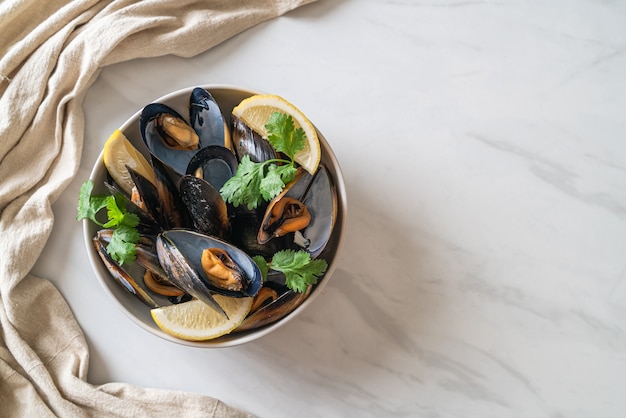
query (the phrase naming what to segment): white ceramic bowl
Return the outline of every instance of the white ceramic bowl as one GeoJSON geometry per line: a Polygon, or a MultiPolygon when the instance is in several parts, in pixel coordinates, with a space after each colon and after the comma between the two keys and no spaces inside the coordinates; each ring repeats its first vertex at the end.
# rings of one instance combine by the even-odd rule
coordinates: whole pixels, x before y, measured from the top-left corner
{"type": "MultiPolygon", "coordinates": [[[[330,240],[322,256],[328,263],[327,271],[320,279],[309,297],[291,313],[279,321],[264,327],[250,331],[233,333],[211,340],[200,342],[187,341],[171,336],[157,327],[151,317],[149,308],[132,295],[125,291],[109,274],[95,250],[91,241],[99,227],[87,220],[83,220],[84,237],[90,261],[97,278],[105,291],[119,308],[133,321],[143,329],[166,340],[181,344],[198,347],[228,347],[250,342],[268,334],[294,318],[315,300],[329,280],[336,266],[345,230],[346,202],[345,186],[339,165],[328,143],[318,130],[322,153],[320,161],[328,167],[337,190],[338,202],[337,220],[330,240]]],[[[231,110],[244,99],[261,92],[228,85],[206,85],[198,87],[204,87],[210,92],[218,103],[225,117],[229,120],[231,110]]],[[[166,104],[176,110],[182,115],[188,115],[188,99],[195,86],[170,93],[153,101],[166,104]]],[[[120,129],[137,148],[147,156],[148,152],[141,138],[139,130],[139,117],[142,109],[140,109],[125,122],[120,129]]],[[[106,193],[104,183],[107,175],[101,153],[89,177],[95,184],[94,193],[106,193]]]]}

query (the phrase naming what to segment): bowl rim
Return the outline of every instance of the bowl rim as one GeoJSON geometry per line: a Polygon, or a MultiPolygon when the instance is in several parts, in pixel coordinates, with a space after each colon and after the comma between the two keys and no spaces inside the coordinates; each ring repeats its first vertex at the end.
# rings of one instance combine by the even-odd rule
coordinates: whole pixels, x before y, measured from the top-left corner
{"type": "MultiPolygon", "coordinates": [[[[236,334],[231,334],[211,340],[201,341],[188,341],[173,336],[163,331],[155,325],[150,326],[130,311],[114,293],[105,282],[102,261],[93,249],[92,239],[93,237],[91,221],[84,218],[82,222],[84,242],[86,246],[88,258],[96,278],[105,292],[113,302],[131,321],[150,334],[171,342],[187,346],[202,348],[220,348],[231,347],[251,342],[266,336],[295,318],[309,306],[322,292],[336,269],[345,241],[347,206],[347,199],[344,178],[340,165],[330,145],[314,124],[327,158],[331,162],[336,175],[333,179],[338,197],[338,216],[340,220],[334,225],[340,229],[332,232],[337,236],[334,254],[323,277],[303,303],[283,318],[273,323],[260,328],[236,334]]],[[[167,103],[185,94],[190,94],[194,88],[199,87],[205,88],[213,94],[213,90],[226,92],[230,90],[246,95],[265,94],[265,92],[255,89],[229,84],[200,84],[175,90],[159,97],[151,102],[167,103]]],[[[98,157],[90,171],[89,177],[92,181],[99,176],[104,168],[103,157],[104,150],[101,150],[98,157]]],[[[135,126],[138,122],[143,106],[127,119],[118,129],[124,133],[135,126]]]]}

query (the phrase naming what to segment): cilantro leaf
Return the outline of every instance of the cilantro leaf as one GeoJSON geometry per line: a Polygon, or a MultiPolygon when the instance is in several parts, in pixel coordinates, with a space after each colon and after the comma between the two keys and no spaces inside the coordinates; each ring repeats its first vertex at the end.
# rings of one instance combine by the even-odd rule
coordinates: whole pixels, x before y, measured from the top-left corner
{"type": "Polygon", "coordinates": [[[115,196],[108,196],[106,200],[107,215],[109,220],[108,222],[104,224],[104,228],[110,228],[114,226],[117,226],[122,224],[124,213],[121,208],[117,204],[117,200],[116,202],[115,196]]]}
{"type": "Polygon", "coordinates": [[[305,251],[283,250],[274,254],[269,267],[277,271],[284,273],[286,278],[286,285],[291,289],[297,292],[305,292],[308,286],[317,283],[318,277],[324,273],[327,268],[327,264],[325,260],[319,259],[311,260],[310,254],[305,251]]]}
{"type": "Polygon", "coordinates": [[[277,170],[279,173],[282,181],[284,185],[285,185],[290,182],[294,179],[297,172],[297,168],[292,164],[287,164],[278,167],[277,170]]]}
{"type": "Polygon", "coordinates": [[[275,267],[280,267],[282,272],[285,269],[290,269],[295,268],[300,265],[304,264],[310,261],[310,256],[308,252],[302,251],[286,250],[282,250],[275,253],[272,259],[272,268],[276,269],[275,267]]]}
{"type": "Polygon", "coordinates": [[[140,237],[139,233],[136,228],[139,223],[139,218],[136,214],[126,211],[125,207],[126,203],[126,198],[123,194],[109,195],[91,195],[94,185],[91,180],[87,180],[80,188],[77,220],[81,220],[86,218],[91,220],[100,227],[108,228],[112,228],[113,232],[111,240],[106,248],[108,252],[114,260],[121,264],[134,261],[136,257],[136,249],[135,244],[139,241],[140,237]],[[106,208],[108,222],[102,223],[96,217],[97,213],[106,208]]]}
{"type": "Polygon", "coordinates": [[[295,129],[294,121],[292,116],[281,112],[275,112],[270,115],[265,126],[268,132],[268,140],[273,147],[279,152],[286,154],[292,160],[297,152],[305,147],[306,141],[306,136],[302,128],[295,129]]]}
{"type": "Polygon", "coordinates": [[[125,207],[126,203],[126,199],[122,194],[117,194],[114,196],[108,196],[106,200],[107,216],[108,214],[109,221],[103,225],[105,228],[109,228],[117,226],[127,226],[132,228],[138,225],[139,221],[139,217],[136,214],[126,211],[125,207]]]}
{"type": "Polygon", "coordinates": [[[232,204],[236,207],[243,204],[247,205],[248,209],[256,209],[264,200],[268,201],[276,197],[295,176],[297,169],[293,159],[296,153],[306,146],[306,135],[301,128],[295,129],[294,121],[292,116],[279,112],[275,112],[269,117],[265,126],[268,131],[268,140],[277,152],[282,153],[287,156],[289,160],[277,158],[258,163],[253,162],[249,156],[243,156],[234,176],[225,183],[220,190],[220,194],[225,201],[232,204]]]}
{"type": "Polygon", "coordinates": [[[132,228],[136,227],[139,224],[140,220],[139,216],[133,213],[129,212],[125,212],[121,225],[123,225],[132,228]]]}
{"type": "Polygon", "coordinates": [[[89,219],[98,225],[103,227],[103,225],[96,217],[97,213],[106,206],[107,196],[101,195],[91,196],[94,185],[93,181],[89,180],[84,182],[80,189],[76,220],[79,221],[83,219],[89,219]]]}
{"type": "Polygon", "coordinates": [[[268,166],[268,171],[264,178],[260,181],[259,188],[260,193],[263,198],[268,201],[272,199],[276,196],[281,192],[285,185],[281,178],[279,167],[273,164],[268,166]]]}
{"type": "Polygon", "coordinates": [[[243,204],[247,205],[248,209],[256,209],[264,200],[269,201],[282,191],[286,183],[292,180],[295,176],[296,168],[290,163],[280,166],[276,165],[275,162],[283,160],[269,160],[262,163],[257,163],[252,161],[249,156],[244,156],[242,159],[234,176],[229,179],[220,189],[220,193],[225,201],[231,203],[236,207],[243,204]]]}
{"type": "Polygon", "coordinates": [[[131,227],[125,225],[121,225],[114,229],[111,240],[106,249],[113,259],[122,264],[134,261],[136,258],[136,249],[135,244],[140,238],[138,231],[131,227]]]}
{"type": "Polygon", "coordinates": [[[263,281],[264,283],[267,279],[269,268],[268,264],[263,256],[258,255],[253,257],[252,257],[255,263],[256,263],[260,270],[262,274],[263,281]]]}
{"type": "Polygon", "coordinates": [[[234,176],[229,179],[221,188],[220,192],[225,201],[232,203],[236,207],[243,204],[247,205],[249,209],[253,209],[259,206],[262,201],[262,197],[258,190],[263,177],[263,164],[253,162],[247,154],[242,159],[238,166],[237,170],[234,176]]]}

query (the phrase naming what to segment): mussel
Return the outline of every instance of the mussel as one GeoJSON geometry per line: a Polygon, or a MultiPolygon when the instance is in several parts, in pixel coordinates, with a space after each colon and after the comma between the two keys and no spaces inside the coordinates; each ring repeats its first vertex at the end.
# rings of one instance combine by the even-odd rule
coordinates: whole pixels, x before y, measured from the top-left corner
{"type": "Polygon", "coordinates": [[[131,293],[135,294],[140,299],[145,299],[144,303],[151,305],[153,301],[146,289],[163,296],[181,296],[185,293],[168,280],[166,272],[162,269],[157,257],[154,237],[147,235],[141,235],[139,240],[135,245],[135,250],[136,258],[135,263],[145,269],[143,276],[143,282],[145,289],[141,286],[140,282],[136,279],[109,256],[103,245],[110,243],[114,231],[111,229],[103,229],[98,231],[94,239],[94,244],[97,250],[103,253],[99,254],[106,259],[105,265],[114,277],[118,277],[118,281],[126,287],[130,286],[134,289],[131,293]]]}
{"type": "Polygon", "coordinates": [[[156,223],[160,222],[160,210],[161,202],[157,188],[153,182],[149,180],[133,169],[127,166],[129,173],[134,185],[130,199],[132,204],[138,208],[134,212],[140,211],[145,216],[149,218],[152,222],[156,223]]]}
{"type": "Polygon", "coordinates": [[[163,104],[153,103],[144,107],[140,117],[140,131],[144,142],[153,157],[159,160],[177,173],[184,174],[189,162],[198,150],[203,147],[199,137],[195,131],[177,111],[163,104]]]}
{"type": "Polygon", "coordinates": [[[261,293],[256,297],[254,302],[258,301],[260,306],[254,308],[248,316],[236,330],[238,332],[247,331],[264,326],[277,321],[283,318],[299,306],[308,298],[313,286],[309,286],[305,292],[299,293],[273,282],[268,282],[264,284],[264,289],[268,289],[269,291],[261,293]]]}
{"type": "Polygon", "coordinates": [[[173,285],[169,281],[165,276],[160,276],[149,270],[146,270],[143,277],[144,283],[148,289],[155,293],[164,296],[171,297],[182,297],[186,295],[184,291],[173,285]]]}
{"type": "Polygon", "coordinates": [[[202,251],[201,260],[202,269],[211,283],[222,289],[233,291],[242,291],[244,287],[245,273],[232,258],[228,252],[222,248],[213,247],[211,248],[206,248],[202,251]]]}
{"type": "Polygon", "coordinates": [[[316,258],[322,253],[329,241],[337,218],[338,204],[336,187],[328,170],[325,165],[321,164],[319,167],[301,200],[304,205],[311,211],[311,220],[302,233],[303,236],[307,243],[306,248],[312,258],[316,258]]]}
{"type": "Polygon", "coordinates": [[[252,256],[259,255],[269,259],[276,252],[290,247],[290,235],[274,238],[262,244],[258,243],[258,233],[265,211],[266,204],[261,208],[250,210],[243,206],[235,208],[233,218],[230,223],[231,227],[231,235],[230,242],[242,249],[252,256]]]}
{"type": "Polygon", "coordinates": [[[160,263],[167,274],[169,279],[188,294],[200,300],[228,319],[228,316],[214,298],[205,281],[200,278],[199,272],[190,266],[188,261],[175,244],[168,238],[162,234],[157,237],[156,243],[157,255],[160,263]]]}
{"type": "Polygon", "coordinates": [[[253,162],[262,162],[279,157],[270,143],[249,127],[245,123],[235,116],[231,115],[233,146],[240,162],[244,156],[248,156],[253,162]]]}
{"type": "Polygon", "coordinates": [[[203,234],[224,238],[227,236],[230,229],[227,206],[218,191],[208,182],[200,178],[188,175],[184,175],[179,182],[179,187],[181,198],[192,218],[195,230],[203,234]]]}
{"type": "Polygon", "coordinates": [[[169,279],[178,286],[200,299],[212,293],[217,293],[233,297],[254,297],[262,285],[262,276],[258,266],[245,252],[229,243],[214,237],[187,230],[179,229],[162,232],[157,238],[157,254],[162,267],[168,274],[169,279]],[[230,286],[230,281],[225,285],[223,280],[217,279],[209,272],[205,271],[203,264],[203,252],[208,249],[215,253],[221,253],[222,268],[232,270],[238,277],[238,284],[234,288],[230,286]],[[225,252],[228,261],[224,256],[225,252]]]}
{"type": "Polygon", "coordinates": [[[190,123],[197,134],[202,147],[211,146],[220,146],[228,149],[232,149],[232,145],[230,131],[226,122],[217,103],[211,94],[205,88],[197,87],[192,90],[189,101],[190,115],[190,123]]]}
{"type": "Polygon", "coordinates": [[[191,216],[183,203],[180,193],[175,180],[172,177],[168,168],[160,159],[152,157],[151,162],[155,172],[157,193],[159,198],[159,206],[160,222],[164,229],[187,227],[191,227],[192,223],[191,216]]]}
{"type": "Polygon", "coordinates": [[[219,191],[227,180],[234,176],[237,170],[238,164],[235,155],[228,149],[222,146],[210,145],[199,150],[190,161],[186,170],[186,174],[201,178],[205,180],[212,185],[215,189],[219,191]]]}
{"type": "MultiPolygon", "coordinates": [[[[156,220],[142,208],[132,201],[132,196],[126,195],[124,191],[111,179],[104,182],[104,185],[111,195],[119,196],[118,195],[123,196],[124,207],[127,212],[131,212],[138,216],[139,222],[137,228],[140,233],[156,234],[162,229],[157,220],[156,220]]],[[[121,204],[122,200],[118,199],[118,204],[121,204]]]]}
{"type": "Polygon", "coordinates": [[[265,244],[274,238],[293,232],[296,244],[303,247],[315,258],[322,252],[329,240],[337,217],[337,194],[326,167],[322,163],[315,174],[311,175],[303,171],[299,171],[294,181],[287,185],[283,191],[269,203],[258,231],[257,239],[260,244],[265,244]]]}
{"type": "Polygon", "coordinates": [[[155,308],[159,306],[147,292],[122,266],[114,260],[106,250],[105,246],[98,236],[95,236],[92,240],[94,246],[103,263],[115,281],[119,284],[128,292],[136,297],[150,308],[155,308]]]}
{"type": "Polygon", "coordinates": [[[264,244],[274,237],[279,237],[291,232],[295,232],[303,229],[310,223],[311,215],[308,208],[301,202],[295,198],[284,196],[274,202],[268,209],[265,217],[258,232],[257,239],[260,244],[264,244]]]}

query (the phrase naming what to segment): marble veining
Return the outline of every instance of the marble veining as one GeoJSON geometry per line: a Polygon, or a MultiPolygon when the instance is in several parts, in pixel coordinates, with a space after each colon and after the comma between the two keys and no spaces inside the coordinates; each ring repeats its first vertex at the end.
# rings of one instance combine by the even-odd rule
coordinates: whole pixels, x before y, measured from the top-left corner
{"type": "Polygon", "coordinates": [[[430,1],[322,0],[240,34],[203,54],[189,59],[171,56],[121,63],[103,69],[85,99],[86,138],[79,175],[55,204],[55,230],[33,273],[51,279],[66,297],[86,335],[91,351],[90,381],[97,384],[115,381],[208,394],[262,417],[624,417],[626,408],[626,146],[624,141],[626,96],[626,3],[614,1],[430,1]],[[320,297],[294,320],[262,340],[229,349],[199,350],[159,340],[138,328],[120,313],[100,288],[86,259],[81,227],[74,219],[77,194],[109,134],[143,105],[169,91],[206,83],[237,84],[283,95],[304,110],[330,142],[344,172],[348,197],[347,237],[338,268],[320,297]]]}

